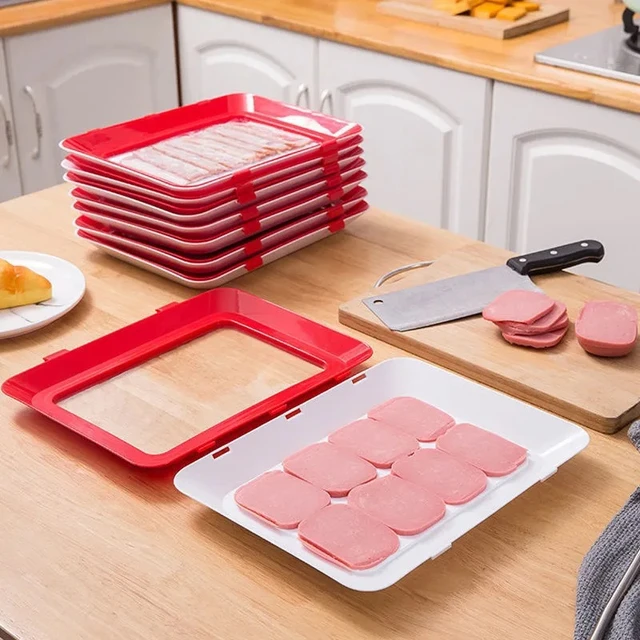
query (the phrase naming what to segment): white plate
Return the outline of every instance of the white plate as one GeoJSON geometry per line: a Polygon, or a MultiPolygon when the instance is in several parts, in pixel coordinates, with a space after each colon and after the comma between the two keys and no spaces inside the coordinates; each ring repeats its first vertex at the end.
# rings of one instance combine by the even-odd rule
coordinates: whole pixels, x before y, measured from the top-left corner
{"type": "Polygon", "coordinates": [[[72,310],[81,300],[85,291],[85,278],[81,271],[74,265],[60,258],[41,253],[17,251],[0,251],[1,258],[17,266],[24,266],[47,278],[52,283],[52,299],[41,303],[0,310],[0,340],[32,332],[49,324],[72,310]]]}
{"type": "MultiPolygon", "coordinates": [[[[375,591],[389,587],[424,562],[446,552],[455,541],[533,485],[550,477],[558,467],[587,446],[589,438],[586,432],[575,424],[466,378],[414,358],[398,358],[385,361],[355,376],[187,466],[176,474],[174,483],[178,490],[266,540],[349,588],[361,591],[375,591]],[[323,440],[334,430],[362,417],[373,407],[396,396],[412,396],[439,407],[460,422],[470,422],[519,444],[528,450],[527,460],[517,471],[505,477],[488,479],[487,489],[467,504],[455,507],[448,505],[445,517],[430,529],[415,536],[400,536],[400,550],[375,567],[360,571],[342,568],[318,556],[303,546],[295,531],[278,530],[239,509],[233,497],[238,488],[262,473],[279,466],[284,458],[311,443],[323,440]]],[[[390,471],[378,470],[380,476],[390,471]]]]}

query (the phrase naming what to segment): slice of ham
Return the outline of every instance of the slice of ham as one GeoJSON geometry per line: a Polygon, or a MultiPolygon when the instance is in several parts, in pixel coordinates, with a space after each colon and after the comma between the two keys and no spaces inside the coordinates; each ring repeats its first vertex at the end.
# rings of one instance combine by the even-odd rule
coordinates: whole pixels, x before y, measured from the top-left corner
{"type": "Polygon", "coordinates": [[[348,504],[363,511],[386,525],[400,535],[414,535],[426,530],[444,517],[446,510],[445,504],[442,499],[435,494],[429,492],[417,485],[393,475],[389,475],[352,489],[348,497],[348,504]]]}
{"type": "Polygon", "coordinates": [[[324,558],[349,569],[363,570],[377,565],[397,551],[399,547],[399,539],[393,531],[381,522],[373,518],[362,511],[345,504],[332,504],[315,513],[301,523],[298,529],[298,534],[302,542],[312,551],[324,558]]]}
{"type": "Polygon", "coordinates": [[[282,462],[285,471],[327,492],[331,497],[345,497],[351,489],[358,485],[374,479],[377,475],[375,467],[353,453],[327,442],[312,444],[288,457],[282,462]]]}
{"type": "Polygon", "coordinates": [[[483,492],[487,484],[486,476],[477,468],[438,449],[422,449],[409,456],[396,461],[392,466],[392,473],[407,481],[415,484],[437,495],[447,504],[458,505],[468,502],[483,492]]]}
{"type": "Polygon", "coordinates": [[[543,317],[553,309],[555,302],[543,293],[525,290],[511,290],[502,294],[484,308],[482,315],[486,319],[493,322],[510,322],[530,324],[543,317]]]}
{"type": "Polygon", "coordinates": [[[564,328],[546,333],[531,335],[525,335],[502,332],[503,338],[508,342],[515,345],[536,348],[538,349],[554,347],[560,343],[567,332],[568,328],[568,323],[564,328]]]}
{"type": "Polygon", "coordinates": [[[576,335],[579,343],[584,350],[593,355],[608,357],[618,357],[628,355],[633,349],[636,343],[638,334],[638,316],[636,308],[626,304],[612,301],[589,301],[581,310],[575,325],[576,335]]]}
{"type": "Polygon", "coordinates": [[[489,476],[503,476],[511,473],[526,460],[527,454],[526,449],[498,435],[468,423],[460,423],[451,429],[437,440],[436,445],[438,450],[449,454],[477,468],[489,476]]]}
{"type": "Polygon", "coordinates": [[[262,475],[238,489],[234,496],[238,505],[271,524],[282,529],[295,529],[300,522],[315,512],[330,504],[331,500],[328,493],[302,480],[281,471],[270,471],[262,475]]]}
{"type": "Polygon", "coordinates": [[[368,419],[362,419],[347,425],[329,435],[329,442],[349,450],[380,468],[389,468],[395,460],[416,450],[419,446],[418,441],[412,436],[385,423],[368,419]]]}
{"type": "Polygon", "coordinates": [[[435,441],[437,437],[455,424],[454,420],[450,415],[431,405],[412,397],[394,397],[369,411],[367,416],[374,420],[384,422],[411,435],[421,442],[428,442],[435,441]]]}
{"type": "Polygon", "coordinates": [[[546,333],[563,328],[568,325],[568,318],[566,305],[556,301],[553,307],[547,314],[530,324],[514,322],[496,322],[503,333],[526,335],[532,335],[546,333]]]}

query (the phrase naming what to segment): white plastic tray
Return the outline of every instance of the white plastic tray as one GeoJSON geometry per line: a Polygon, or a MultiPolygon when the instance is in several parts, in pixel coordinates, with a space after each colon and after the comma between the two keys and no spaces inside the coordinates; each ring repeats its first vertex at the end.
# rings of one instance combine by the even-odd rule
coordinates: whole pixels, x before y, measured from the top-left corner
{"type": "MultiPolygon", "coordinates": [[[[577,425],[465,378],[414,358],[398,358],[385,361],[353,377],[266,424],[182,469],[173,480],[179,491],[237,523],[349,588],[361,591],[375,591],[389,587],[424,562],[446,552],[456,540],[536,483],[550,477],[559,466],[582,450],[590,442],[587,433],[577,425]],[[334,430],[365,415],[369,409],[393,397],[405,395],[412,396],[437,406],[450,414],[459,422],[470,422],[504,437],[528,449],[528,459],[515,473],[502,478],[489,478],[485,492],[467,504],[457,507],[447,506],[446,517],[426,532],[413,536],[400,536],[401,544],[399,551],[374,568],[357,572],[345,569],[319,557],[304,547],[294,531],[278,530],[251,516],[236,505],[234,495],[236,489],[267,470],[278,468],[284,458],[307,445],[324,439],[334,430]]],[[[378,470],[380,476],[390,471],[378,470]]]]}

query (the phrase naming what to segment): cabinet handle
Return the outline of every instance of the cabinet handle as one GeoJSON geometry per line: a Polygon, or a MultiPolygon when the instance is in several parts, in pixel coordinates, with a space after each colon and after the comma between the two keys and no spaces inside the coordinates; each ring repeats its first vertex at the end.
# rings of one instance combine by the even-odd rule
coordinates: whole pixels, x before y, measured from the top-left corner
{"type": "Polygon", "coordinates": [[[328,104],[329,108],[328,114],[332,116],[334,111],[333,106],[333,99],[332,94],[329,90],[325,90],[321,93],[320,102],[320,112],[325,112],[324,107],[325,103],[328,104]]]}
{"type": "Polygon", "coordinates": [[[41,141],[43,133],[42,122],[41,116],[38,110],[33,90],[29,85],[24,85],[23,90],[31,100],[35,118],[36,140],[36,145],[30,154],[32,159],[37,160],[41,154],[41,141]]]}
{"type": "Polygon", "coordinates": [[[304,95],[306,107],[310,109],[310,101],[309,90],[308,86],[304,84],[300,84],[296,95],[295,102],[295,106],[301,106],[302,99],[304,95]]]}
{"type": "Polygon", "coordinates": [[[0,94],[0,115],[2,118],[7,147],[7,154],[0,159],[0,166],[6,168],[9,166],[11,154],[11,147],[13,143],[12,127],[11,122],[8,118],[2,97],[0,94]]]}

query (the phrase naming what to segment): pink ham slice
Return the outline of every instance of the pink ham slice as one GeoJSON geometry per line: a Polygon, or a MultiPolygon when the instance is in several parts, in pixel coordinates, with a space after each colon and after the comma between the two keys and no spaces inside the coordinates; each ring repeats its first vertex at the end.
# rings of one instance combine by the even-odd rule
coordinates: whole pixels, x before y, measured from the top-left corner
{"type": "Polygon", "coordinates": [[[503,338],[508,342],[515,345],[536,348],[538,349],[554,347],[560,343],[567,332],[568,328],[568,323],[564,328],[546,333],[531,335],[526,335],[502,332],[503,338]]]}
{"type": "Polygon", "coordinates": [[[457,425],[437,440],[436,445],[438,450],[449,454],[479,469],[489,476],[504,476],[513,472],[524,462],[527,456],[527,450],[520,446],[495,434],[468,423],[462,423],[457,425]]]}
{"type": "Polygon", "coordinates": [[[344,497],[354,487],[374,479],[377,474],[375,467],[351,452],[329,443],[324,442],[311,445],[286,458],[282,463],[285,471],[327,492],[331,497],[344,497]]]}
{"type": "Polygon", "coordinates": [[[347,425],[329,435],[329,442],[349,450],[368,461],[377,467],[388,469],[395,460],[416,450],[419,446],[418,441],[410,435],[392,427],[385,423],[367,419],[362,419],[347,425]]]}
{"type": "Polygon", "coordinates": [[[392,466],[392,472],[399,477],[437,495],[447,504],[458,505],[468,502],[480,494],[486,488],[487,480],[485,475],[475,467],[444,452],[437,449],[421,449],[410,456],[396,461],[392,466]]]}
{"type": "Polygon", "coordinates": [[[399,540],[396,534],[384,524],[361,511],[344,504],[333,504],[315,513],[301,523],[298,530],[298,534],[303,543],[312,551],[326,559],[350,569],[361,570],[375,566],[396,552],[399,547],[399,540]]]}
{"type": "Polygon", "coordinates": [[[582,348],[593,355],[608,357],[618,357],[628,355],[633,349],[637,340],[638,330],[638,314],[635,308],[626,304],[608,301],[590,301],[583,307],[577,319],[575,328],[578,341],[582,348]]]}
{"type": "Polygon", "coordinates": [[[442,499],[417,485],[406,481],[394,475],[389,475],[352,489],[348,497],[348,504],[363,511],[386,525],[400,535],[414,535],[426,530],[444,517],[446,510],[445,504],[442,499]]]}
{"type": "Polygon", "coordinates": [[[532,323],[528,324],[513,322],[500,322],[496,323],[503,333],[526,335],[532,335],[545,333],[564,328],[568,325],[568,319],[566,305],[560,302],[555,302],[553,308],[548,313],[532,323]]]}
{"type": "Polygon", "coordinates": [[[454,420],[450,415],[431,405],[412,397],[396,397],[368,411],[368,417],[374,420],[384,422],[411,435],[421,442],[428,442],[435,441],[437,437],[455,424],[454,420]]]}
{"type": "Polygon", "coordinates": [[[541,318],[550,312],[556,303],[545,294],[533,291],[521,290],[511,290],[502,294],[488,305],[484,309],[482,314],[484,318],[493,322],[510,322],[530,324],[541,318]]]}
{"type": "Polygon", "coordinates": [[[236,490],[235,499],[238,505],[271,524],[282,529],[295,529],[300,522],[315,512],[330,504],[330,497],[328,493],[302,480],[281,471],[269,471],[236,490]]]}

